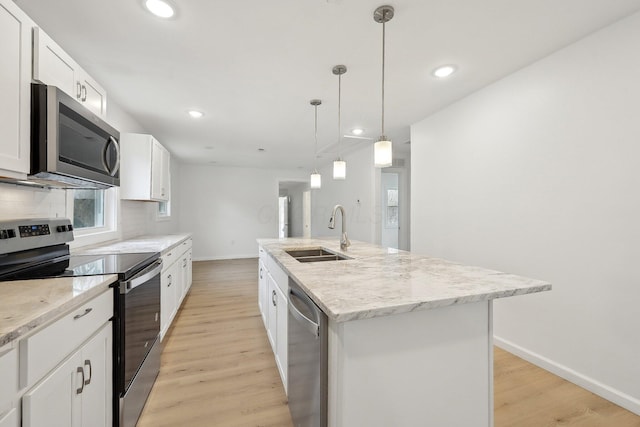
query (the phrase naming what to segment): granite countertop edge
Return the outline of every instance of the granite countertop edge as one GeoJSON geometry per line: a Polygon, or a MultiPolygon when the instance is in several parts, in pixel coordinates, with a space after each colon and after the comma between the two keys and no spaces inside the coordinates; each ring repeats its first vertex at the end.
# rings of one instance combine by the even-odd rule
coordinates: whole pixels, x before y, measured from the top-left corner
{"type": "Polygon", "coordinates": [[[113,275],[91,276],[72,278],[54,278],[7,282],[4,284],[13,284],[17,286],[23,286],[24,290],[21,295],[5,297],[0,286],[0,298],[8,304],[0,308],[0,347],[11,344],[37,328],[53,321],[99,295],[109,289],[110,285],[117,281],[117,275],[113,275]],[[58,300],[52,302],[44,301],[41,295],[45,295],[55,286],[65,287],[70,286],[74,283],[94,283],[87,289],[75,294],[61,296],[58,300]],[[26,297],[31,305],[37,305],[29,312],[33,313],[12,322],[11,316],[7,311],[7,306],[15,304],[17,298],[21,298],[23,302],[26,297]],[[34,303],[33,298],[42,298],[34,303]]]}
{"type": "MultiPolygon", "coordinates": [[[[258,243],[287,274],[300,285],[311,298],[325,313],[332,320],[338,323],[450,306],[471,303],[548,291],[552,290],[552,285],[547,282],[479,267],[465,265],[404,251],[352,240],[352,246],[346,251],[340,250],[337,238],[333,238],[317,238],[257,239],[258,243]],[[333,284],[327,269],[333,267],[339,270],[336,274],[349,274],[349,269],[345,267],[345,261],[326,262],[307,264],[300,263],[285,252],[285,250],[308,247],[322,247],[350,258],[356,271],[358,268],[371,269],[375,272],[386,259],[398,264],[416,262],[433,263],[445,265],[449,269],[474,272],[481,274],[482,287],[468,291],[454,289],[450,292],[441,292],[436,295],[425,297],[408,296],[404,300],[402,295],[385,300],[374,295],[371,302],[356,301],[350,308],[350,295],[341,289],[337,279],[333,284]],[[504,282],[513,284],[494,287],[488,285],[492,280],[498,283],[504,282]],[[310,266],[321,264],[322,268],[310,266]]],[[[403,280],[402,270],[397,279],[403,280]]],[[[467,288],[473,285],[466,283],[467,288]]],[[[453,282],[452,287],[458,285],[453,282]]]]}

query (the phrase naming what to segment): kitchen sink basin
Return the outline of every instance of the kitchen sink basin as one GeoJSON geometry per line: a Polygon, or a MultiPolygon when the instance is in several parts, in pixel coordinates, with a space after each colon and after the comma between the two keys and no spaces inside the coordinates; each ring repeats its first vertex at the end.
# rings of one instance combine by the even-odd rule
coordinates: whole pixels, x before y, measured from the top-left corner
{"type": "Polygon", "coordinates": [[[300,249],[284,250],[286,252],[298,261],[303,263],[310,262],[333,261],[337,261],[349,259],[348,257],[328,251],[322,248],[306,248],[304,249],[300,249]]]}

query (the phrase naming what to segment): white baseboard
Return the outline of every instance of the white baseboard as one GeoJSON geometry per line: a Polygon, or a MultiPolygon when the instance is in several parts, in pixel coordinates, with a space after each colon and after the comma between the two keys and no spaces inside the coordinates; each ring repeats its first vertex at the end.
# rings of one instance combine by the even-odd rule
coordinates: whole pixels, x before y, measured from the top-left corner
{"type": "Polygon", "coordinates": [[[575,384],[640,416],[640,400],[573,370],[556,362],[494,335],[494,344],[499,347],[562,378],[575,384]]]}
{"type": "Polygon", "coordinates": [[[252,254],[231,255],[219,256],[213,256],[195,257],[194,256],[193,261],[207,261],[222,260],[241,259],[258,258],[258,253],[254,253],[252,254]]]}

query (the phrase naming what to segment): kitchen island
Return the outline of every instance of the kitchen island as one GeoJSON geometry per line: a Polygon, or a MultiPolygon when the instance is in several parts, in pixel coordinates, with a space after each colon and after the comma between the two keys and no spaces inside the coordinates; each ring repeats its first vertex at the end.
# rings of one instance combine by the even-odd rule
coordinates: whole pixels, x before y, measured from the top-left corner
{"type": "Polygon", "coordinates": [[[493,425],[493,364],[492,299],[551,290],[550,283],[478,267],[464,265],[356,241],[345,251],[341,251],[337,239],[289,239],[258,239],[259,246],[277,266],[301,287],[305,292],[328,317],[328,425],[333,427],[362,426],[415,426],[480,427],[493,425]],[[322,248],[349,258],[345,260],[301,263],[285,251],[303,248],[322,248]]]}

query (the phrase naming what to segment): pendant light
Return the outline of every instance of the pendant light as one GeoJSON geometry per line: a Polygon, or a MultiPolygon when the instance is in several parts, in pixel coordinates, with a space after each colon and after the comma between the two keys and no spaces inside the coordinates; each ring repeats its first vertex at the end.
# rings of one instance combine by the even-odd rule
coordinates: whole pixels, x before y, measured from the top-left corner
{"type": "Polygon", "coordinates": [[[332,70],[333,74],[338,76],[338,123],[338,157],[333,163],[333,180],[346,180],[346,162],[341,157],[341,143],[342,139],[341,126],[341,79],[342,75],[346,73],[347,69],[345,65],[336,65],[332,70]]]}
{"type": "Polygon", "coordinates": [[[383,28],[382,35],[382,105],[381,128],[381,135],[378,141],[374,145],[374,163],[376,167],[384,168],[392,165],[392,143],[384,134],[384,109],[385,87],[385,24],[393,18],[394,14],[394,8],[391,6],[385,5],[377,8],[374,13],[374,20],[379,23],[382,23],[383,28]]]}
{"type": "Polygon", "coordinates": [[[310,102],[311,105],[314,106],[315,112],[315,129],[314,133],[315,137],[314,162],[314,169],[310,176],[310,189],[321,189],[321,176],[316,167],[317,157],[317,146],[318,142],[317,133],[317,125],[318,121],[317,116],[317,108],[322,102],[318,99],[312,99],[310,102]]]}

